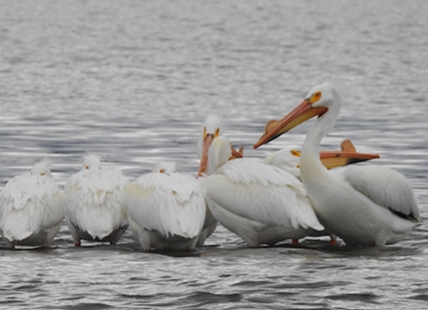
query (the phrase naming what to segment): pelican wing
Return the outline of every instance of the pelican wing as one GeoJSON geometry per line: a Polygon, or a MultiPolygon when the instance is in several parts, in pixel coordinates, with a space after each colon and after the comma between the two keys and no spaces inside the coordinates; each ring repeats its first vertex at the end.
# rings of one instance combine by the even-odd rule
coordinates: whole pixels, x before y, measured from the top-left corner
{"type": "Polygon", "coordinates": [[[51,177],[26,174],[14,178],[6,184],[0,195],[0,226],[5,236],[10,240],[21,240],[40,230],[49,229],[59,224],[63,219],[65,214],[66,198],[62,191],[60,191],[54,180],[51,177]]]}
{"type": "Polygon", "coordinates": [[[341,170],[337,173],[342,175],[343,180],[350,184],[353,188],[366,196],[378,205],[388,208],[399,216],[418,221],[422,220],[421,219],[417,202],[410,184],[404,176],[396,171],[386,167],[374,166],[360,166],[356,167],[349,167],[341,170]]]}
{"type": "Polygon", "coordinates": [[[121,210],[122,202],[122,195],[124,188],[130,183],[119,170],[111,169],[94,171],[83,170],[70,177],[64,189],[67,199],[68,204],[67,209],[67,216],[68,220],[81,229],[87,231],[93,238],[98,237],[101,239],[108,235],[114,230],[127,224],[127,220],[122,214],[121,210]]]}
{"type": "Polygon", "coordinates": [[[322,230],[323,226],[319,223],[310,203],[303,186],[297,179],[290,174],[276,167],[270,166],[251,159],[236,159],[225,164],[217,170],[215,175],[208,177],[207,183],[207,193],[210,198],[219,205],[229,211],[242,217],[268,225],[280,225],[306,228],[311,227],[318,230],[322,230]]]}
{"type": "Polygon", "coordinates": [[[178,235],[187,238],[193,238],[199,234],[204,223],[206,210],[204,198],[199,182],[193,177],[176,173],[169,175],[158,173],[151,173],[143,176],[126,188],[124,195],[124,200],[128,215],[135,222],[145,229],[157,231],[165,236],[169,236],[178,235]]]}

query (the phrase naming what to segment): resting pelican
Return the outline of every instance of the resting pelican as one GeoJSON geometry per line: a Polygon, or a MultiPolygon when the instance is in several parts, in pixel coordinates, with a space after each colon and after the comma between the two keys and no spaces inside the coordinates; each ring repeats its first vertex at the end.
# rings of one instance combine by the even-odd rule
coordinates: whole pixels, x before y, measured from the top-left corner
{"type": "Polygon", "coordinates": [[[89,154],[84,157],[82,170],[70,177],[65,186],[64,191],[67,197],[68,202],[66,216],[68,226],[74,242],[75,246],[81,246],[81,240],[85,240],[93,242],[108,242],[115,244],[126,230],[128,226],[126,218],[122,213],[122,194],[125,187],[130,183],[119,170],[112,168],[107,168],[101,167],[101,162],[99,157],[94,154],[89,154]]]}
{"type": "Polygon", "coordinates": [[[316,230],[320,231],[324,229],[317,219],[301,182],[291,175],[283,170],[273,166],[264,164],[254,159],[241,158],[229,161],[231,154],[230,144],[227,138],[220,136],[213,140],[208,153],[209,165],[215,172],[207,178],[207,199],[210,210],[220,223],[225,227],[238,235],[251,247],[255,247],[261,244],[268,244],[272,245],[280,241],[288,239],[301,239],[316,230]]]}
{"type": "Polygon", "coordinates": [[[13,248],[15,245],[32,246],[49,246],[60,228],[65,214],[66,199],[64,194],[58,187],[52,177],[50,169],[51,161],[46,159],[33,166],[30,173],[15,177],[7,183],[1,192],[0,197],[0,228],[3,238],[8,246],[13,248]]]}
{"type": "Polygon", "coordinates": [[[140,243],[144,251],[149,251],[153,248],[160,250],[189,250],[194,249],[204,224],[206,210],[204,197],[200,181],[192,176],[176,173],[175,163],[162,163],[157,164],[151,173],[143,175],[125,189],[124,196],[124,205],[127,212],[131,230],[140,243]]]}
{"type": "Polygon", "coordinates": [[[376,166],[351,166],[345,169],[330,172],[322,165],[318,156],[319,152],[319,144],[322,139],[333,127],[338,117],[344,96],[331,84],[326,83],[312,89],[302,103],[280,121],[275,121],[267,125],[266,132],[254,146],[255,148],[272,140],[313,116],[318,117],[305,139],[300,160],[302,181],[307,191],[319,220],[329,230],[340,237],[349,245],[380,246],[400,241],[408,234],[410,230],[421,223],[421,219],[417,203],[410,184],[402,174],[388,168],[376,166]]]}

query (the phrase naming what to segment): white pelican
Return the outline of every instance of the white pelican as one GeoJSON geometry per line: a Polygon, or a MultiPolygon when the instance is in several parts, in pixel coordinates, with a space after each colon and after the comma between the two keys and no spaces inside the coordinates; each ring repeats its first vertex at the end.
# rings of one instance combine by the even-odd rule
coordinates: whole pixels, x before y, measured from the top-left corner
{"type": "Polygon", "coordinates": [[[3,238],[8,246],[13,248],[15,245],[32,246],[49,246],[60,228],[65,214],[66,199],[64,194],[58,187],[52,177],[50,169],[51,161],[46,159],[33,166],[30,173],[15,177],[6,184],[0,194],[0,228],[3,238]]]}
{"type": "Polygon", "coordinates": [[[204,224],[206,209],[204,197],[200,181],[192,176],[175,173],[175,163],[158,163],[151,173],[143,175],[125,189],[124,196],[124,205],[127,212],[131,230],[140,243],[144,251],[149,251],[153,248],[160,250],[189,250],[194,249],[204,224]]]}
{"type": "Polygon", "coordinates": [[[300,160],[302,181],[307,191],[319,220],[329,230],[340,237],[349,245],[381,246],[403,240],[410,230],[421,223],[421,219],[417,203],[410,184],[402,174],[388,168],[375,166],[351,166],[345,169],[329,172],[321,163],[318,156],[319,152],[319,144],[322,139],[333,127],[338,117],[344,96],[331,84],[326,83],[312,89],[302,103],[281,120],[267,125],[266,132],[254,146],[255,148],[272,140],[313,116],[318,116],[305,139],[300,160]]]}
{"type": "MultiPolygon", "coordinates": [[[[205,179],[202,175],[209,173],[208,160],[208,150],[214,138],[218,137],[221,133],[221,119],[216,115],[209,115],[205,120],[202,127],[202,131],[198,143],[198,153],[200,160],[200,164],[198,173],[198,177],[202,183],[203,188],[205,185],[205,179]]],[[[205,202],[206,208],[205,214],[205,219],[202,230],[198,238],[196,246],[198,247],[202,247],[205,241],[215,230],[218,224],[218,222],[211,212],[205,202]]]]}
{"type": "MultiPolygon", "coordinates": [[[[342,151],[320,151],[320,159],[323,165],[328,169],[345,166],[347,165],[365,161],[381,157],[377,154],[358,153],[352,143],[349,139],[344,139],[340,146],[342,151]]],[[[300,180],[300,156],[301,152],[294,149],[284,148],[280,150],[272,153],[265,158],[264,163],[278,167],[288,172],[300,180]]],[[[316,236],[329,235],[331,239],[330,244],[336,244],[337,236],[336,236],[327,230],[320,232],[315,232],[310,236],[316,236]]],[[[293,243],[298,243],[298,240],[293,240],[293,243]]]]}
{"type": "MultiPolygon", "coordinates": [[[[208,150],[214,138],[215,138],[221,135],[221,120],[219,116],[215,115],[209,115],[205,120],[203,124],[201,134],[198,143],[198,152],[200,160],[200,164],[198,173],[198,177],[200,177],[201,182],[206,182],[202,175],[208,175],[212,173],[212,171],[209,167],[208,162],[208,150]]],[[[206,216],[205,221],[196,246],[198,247],[202,247],[205,241],[214,231],[217,226],[218,222],[212,214],[207,205],[206,207],[206,216]]],[[[239,152],[232,148],[232,158],[238,158],[242,157],[243,148],[240,149],[239,152]]]]}
{"type": "Polygon", "coordinates": [[[94,154],[89,154],[84,157],[82,170],[70,177],[65,186],[64,191],[67,197],[67,203],[66,221],[73,239],[75,246],[80,246],[81,240],[85,240],[95,242],[108,242],[115,244],[126,230],[128,226],[126,218],[122,213],[122,195],[124,188],[130,183],[118,169],[101,167],[101,162],[99,157],[94,154]]]}
{"type": "Polygon", "coordinates": [[[283,170],[273,166],[264,164],[254,159],[241,158],[229,161],[231,150],[228,140],[224,137],[220,136],[213,141],[209,151],[209,165],[215,172],[207,178],[207,199],[210,210],[220,223],[225,227],[238,235],[251,247],[255,247],[261,244],[268,244],[272,245],[282,240],[303,238],[316,230],[320,231],[324,229],[317,219],[302,184],[295,177],[283,170]]]}

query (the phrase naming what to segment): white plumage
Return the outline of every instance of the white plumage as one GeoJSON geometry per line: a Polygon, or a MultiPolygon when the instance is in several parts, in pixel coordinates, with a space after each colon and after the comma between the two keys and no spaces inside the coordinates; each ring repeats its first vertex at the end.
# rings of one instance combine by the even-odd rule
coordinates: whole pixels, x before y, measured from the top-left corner
{"type": "MultiPolygon", "coordinates": [[[[353,144],[349,139],[344,139],[340,145],[341,149],[340,151],[324,151],[320,152],[320,159],[323,165],[328,169],[334,168],[365,161],[381,157],[377,154],[361,153],[357,152],[353,144]]],[[[301,152],[294,149],[284,148],[280,150],[272,153],[265,158],[264,163],[278,167],[288,172],[294,176],[300,181],[300,158],[301,152]]],[[[327,230],[322,232],[316,232],[314,236],[329,234],[331,238],[331,244],[335,244],[337,237],[327,230]]],[[[335,173],[339,173],[340,169],[335,173]]]]}
{"type": "Polygon", "coordinates": [[[76,246],[80,246],[80,240],[116,243],[122,235],[128,226],[126,218],[122,211],[122,206],[123,190],[130,183],[118,169],[101,167],[101,162],[99,157],[94,154],[90,154],[84,157],[82,170],[71,176],[66,185],[64,191],[67,197],[67,213],[66,211],[67,224],[76,246]]]}
{"type": "Polygon", "coordinates": [[[51,162],[46,159],[33,166],[30,173],[15,177],[7,183],[1,192],[0,197],[0,228],[2,235],[8,246],[13,247],[16,245],[33,246],[49,246],[60,228],[65,212],[66,198],[53,179],[50,169],[51,162]]]}
{"type": "Polygon", "coordinates": [[[420,224],[421,220],[417,203],[410,185],[406,178],[399,173],[388,168],[375,166],[351,167],[337,171],[329,171],[323,167],[319,159],[319,144],[322,139],[333,127],[338,117],[344,96],[339,92],[328,82],[312,89],[304,101],[280,121],[275,123],[275,128],[271,127],[253,147],[257,147],[274,139],[304,121],[314,116],[318,117],[305,139],[300,160],[301,172],[301,177],[320,222],[329,230],[343,239],[349,245],[380,246],[401,240],[408,234],[411,229],[420,224]]]}
{"type": "Polygon", "coordinates": [[[294,156],[291,149],[287,148],[284,148],[280,150],[272,153],[267,156],[263,162],[269,165],[275,166],[291,174],[296,178],[300,178],[300,169],[299,167],[300,159],[298,156],[294,156]]]}
{"type": "Polygon", "coordinates": [[[209,208],[218,221],[228,229],[241,237],[249,246],[253,247],[263,244],[274,244],[285,239],[298,239],[304,237],[317,230],[323,230],[323,226],[318,222],[302,184],[292,175],[276,167],[264,164],[256,160],[243,158],[228,161],[231,155],[230,145],[227,139],[223,137],[218,137],[213,142],[209,151],[209,166],[216,172],[207,178],[207,197],[209,208]]]}
{"type": "Polygon", "coordinates": [[[171,163],[159,163],[151,173],[141,176],[127,187],[124,194],[124,202],[127,212],[131,230],[140,243],[144,251],[149,251],[154,248],[161,250],[186,250],[194,248],[204,224],[206,210],[203,189],[201,182],[192,176],[176,173],[175,169],[171,169],[171,163]]]}

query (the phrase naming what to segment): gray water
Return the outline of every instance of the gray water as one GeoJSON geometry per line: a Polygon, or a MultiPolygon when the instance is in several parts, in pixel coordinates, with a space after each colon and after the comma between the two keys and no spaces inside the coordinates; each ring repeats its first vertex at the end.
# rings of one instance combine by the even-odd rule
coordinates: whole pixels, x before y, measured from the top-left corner
{"type": "Polygon", "coordinates": [[[197,142],[202,122],[210,112],[222,115],[224,132],[236,146],[245,146],[245,156],[260,158],[286,145],[299,148],[311,123],[304,124],[266,146],[254,151],[251,146],[260,136],[267,120],[281,117],[301,101],[310,88],[329,79],[342,85],[349,99],[333,132],[322,142],[323,149],[337,149],[341,139],[350,138],[360,151],[381,154],[377,164],[394,168],[406,176],[414,188],[425,223],[402,242],[382,248],[351,248],[344,245],[330,246],[327,239],[307,240],[296,246],[286,242],[275,247],[248,249],[241,239],[219,226],[203,248],[189,253],[143,253],[128,231],[116,246],[86,243],[76,249],[64,224],[51,249],[8,251],[0,241],[0,308],[5,309],[419,309],[428,308],[428,187],[427,104],[428,82],[428,1],[423,1],[165,1],[82,1],[4,1],[0,2],[0,187],[16,175],[26,172],[37,161],[47,156],[54,160],[52,171],[61,188],[70,176],[79,170],[82,156],[87,152],[96,151],[109,164],[119,167],[131,181],[150,170],[158,160],[176,161],[180,172],[196,175],[198,167],[197,142]]]}

